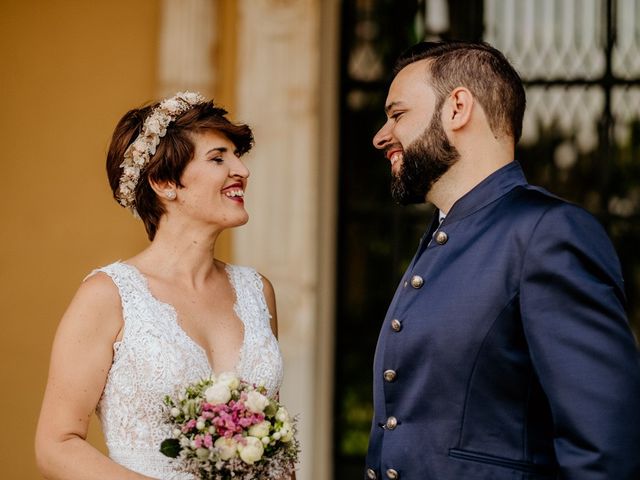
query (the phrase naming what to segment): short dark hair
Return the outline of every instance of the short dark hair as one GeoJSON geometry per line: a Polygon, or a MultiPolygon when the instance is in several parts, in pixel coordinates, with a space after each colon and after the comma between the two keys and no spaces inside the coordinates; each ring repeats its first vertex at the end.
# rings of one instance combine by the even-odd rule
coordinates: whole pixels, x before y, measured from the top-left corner
{"type": "Polygon", "coordinates": [[[437,105],[439,110],[447,95],[457,87],[467,87],[483,108],[492,131],[497,136],[504,134],[512,137],[516,144],[520,138],[526,101],[524,88],[519,75],[503,54],[485,42],[442,41],[444,42],[421,42],[406,50],[398,59],[393,71],[394,78],[405,66],[420,60],[429,60],[430,66],[428,76],[437,94],[437,105]]]}
{"type": "MultiPolygon", "coordinates": [[[[234,124],[226,116],[228,112],[211,101],[194,106],[170,123],[155,152],[143,169],[135,189],[135,207],[144,224],[149,240],[154,239],[161,216],[166,212],[148,180],[170,181],[183,188],[180,180],[186,166],[193,158],[195,147],[192,134],[207,131],[216,131],[226,136],[234,145],[238,155],[243,155],[253,147],[253,135],[249,126],[242,124],[234,124]]],[[[123,172],[121,165],[127,148],[140,134],[145,119],[160,103],[156,103],[137,109],[131,110],[124,115],[115,128],[107,155],[106,168],[110,185],[116,200],[121,176],[123,172]]]]}

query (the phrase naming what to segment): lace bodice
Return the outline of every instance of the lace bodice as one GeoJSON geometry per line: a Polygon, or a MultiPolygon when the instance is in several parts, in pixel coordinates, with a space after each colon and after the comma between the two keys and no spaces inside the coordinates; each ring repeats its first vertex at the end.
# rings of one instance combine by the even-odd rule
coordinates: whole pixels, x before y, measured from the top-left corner
{"type": "MultiPolygon", "coordinates": [[[[177,393],[187,384],[208,376],[212,373],[205,351],[188,336],[178,323],[175,309],[170,305],[159,301],[151,294],[145,277],[134,267],[125,263],[117,262],[92,272],[102,272],[108,275],[118,288],[122,303],[124,327],[121,341],[115,343],[113,360],[102,396],[97,407],[110,457],[125,467],[153,478],[177,480],[193,478],[175,472],[170,465],[168,459],[158,451],[162,440],[170,436],[170,429],[163,421],[163,397],[177,393]]],[[[264,385],[272,397],[279,389],[283,374],[282,360],[279,348],[270,326],[270,317],[262,290],[262,279],[255,270],[245,267],[227,265],[226,270],[236,295],[235,312],[244,324],[244,339],[235,371],[237,375],[248,382],[264,385]]]]}

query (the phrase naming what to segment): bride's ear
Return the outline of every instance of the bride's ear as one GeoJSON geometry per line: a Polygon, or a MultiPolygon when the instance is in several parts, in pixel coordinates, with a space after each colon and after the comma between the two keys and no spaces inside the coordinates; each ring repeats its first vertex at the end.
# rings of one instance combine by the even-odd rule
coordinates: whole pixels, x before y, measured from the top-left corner
{"type": "Polygon", "coordinates": [[[177,189],[176,185],[172,182],[168,181],[157,181],[149,178],[149,183],[151,187],[158,196],[164,199],[171,200],[175,200],[177,195],[177,189]]]}

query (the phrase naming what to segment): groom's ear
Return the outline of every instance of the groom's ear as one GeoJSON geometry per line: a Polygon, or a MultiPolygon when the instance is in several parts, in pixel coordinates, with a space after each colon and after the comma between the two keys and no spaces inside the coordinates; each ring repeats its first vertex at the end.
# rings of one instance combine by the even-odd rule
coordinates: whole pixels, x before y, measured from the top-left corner
{"type": "Polygon", "coordinates": [[[465,87],[456,87],[445,100],[442,111],[442,119],[445,130],[455,131],[464,128],[470,121],[472,117],[472,113],[475,106],[475,99],[469,90],[465,87]]]}

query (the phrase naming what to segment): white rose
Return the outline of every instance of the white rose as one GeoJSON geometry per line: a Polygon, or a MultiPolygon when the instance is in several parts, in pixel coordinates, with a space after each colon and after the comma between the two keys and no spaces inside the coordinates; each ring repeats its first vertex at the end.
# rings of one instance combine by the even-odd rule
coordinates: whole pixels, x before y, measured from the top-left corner
{"type": "Polygon", "coordinates": [[[279,432],[280,432],[281,436],[280,440],[284,443],[286,443],[290,442],[293,438],[293,429],[290,423],[288,422],[284,422],[279,432]]]}
{"type": "Polygon", "coordinates": [[[246,399],[245,404],[246,408],[254,413],[263,413],[264,409],[270,403],[267,397],[256,391],[250,391],[247,395],[247,401],[246,399]]]}
{"type": "Polygon", "coordinates": [[[240,458],[247,464],[252,464],[261,459],[263,455],[264,451],[264,447],[262,442],[260,439],[250,436],[245,437],[246,444],[238,443],[238,450],[240,458]]]}
{"type": "Polygon", "coordinates": [[[197,458],[201,461],[206,461],[209,457],[210,452],[208,449],[200,447],[202,448],[196,448],[196,454],[197,458]]]}
{"type": "Polygon", "coordinates": [[[223,372],[218,376],[217,382],[222,383],[227,385],[230,390],[234,390],[238,388],[240,384],[239,380],[235,374],[231,372],[223,372]]]}
{"type": "Polygon", "coordinates": [[[229,389],[226,384],[220,383],[215,383],[204,392],[207,402],[215,405],[218,404],[224,404],[228,402],[231,398],[231,393],[229,389]]]}
{"type": "Polygon", "coordinates": [[[181,411],[176,407],[172,407],[170,412],[172,417],[176,417],[180,415],[181,411]]]}
{"type": "Polygon", "coordinates": [[[257,424],[251,426],[248,430],[248,435],[259,438],[265,437],[269,435],[270,426],[271,426],[269,422],[265,420],[257,424]]]}
{"type": "Polygon", "coordinates": [[[201,420],[198,420],[196,424],[196,428],[199,430],[204,430],[205,428],[205,422],[201,420]]]}
{"type": "Polygon", "coordinates": [[[238,443],[232,438],[219,437],[214,443],[214,447],[219,450],[218,451],[221,459],[225,461],[235,457],[238,449],[238,443]]]}
{"type": "Polygon", "coordinates": [[[290,421],[290,417],[288,412],[284,407],[280,407],[277,412],[275,416],[276,420],[280,421],[281,422],[286,422],[290,421]]]}

